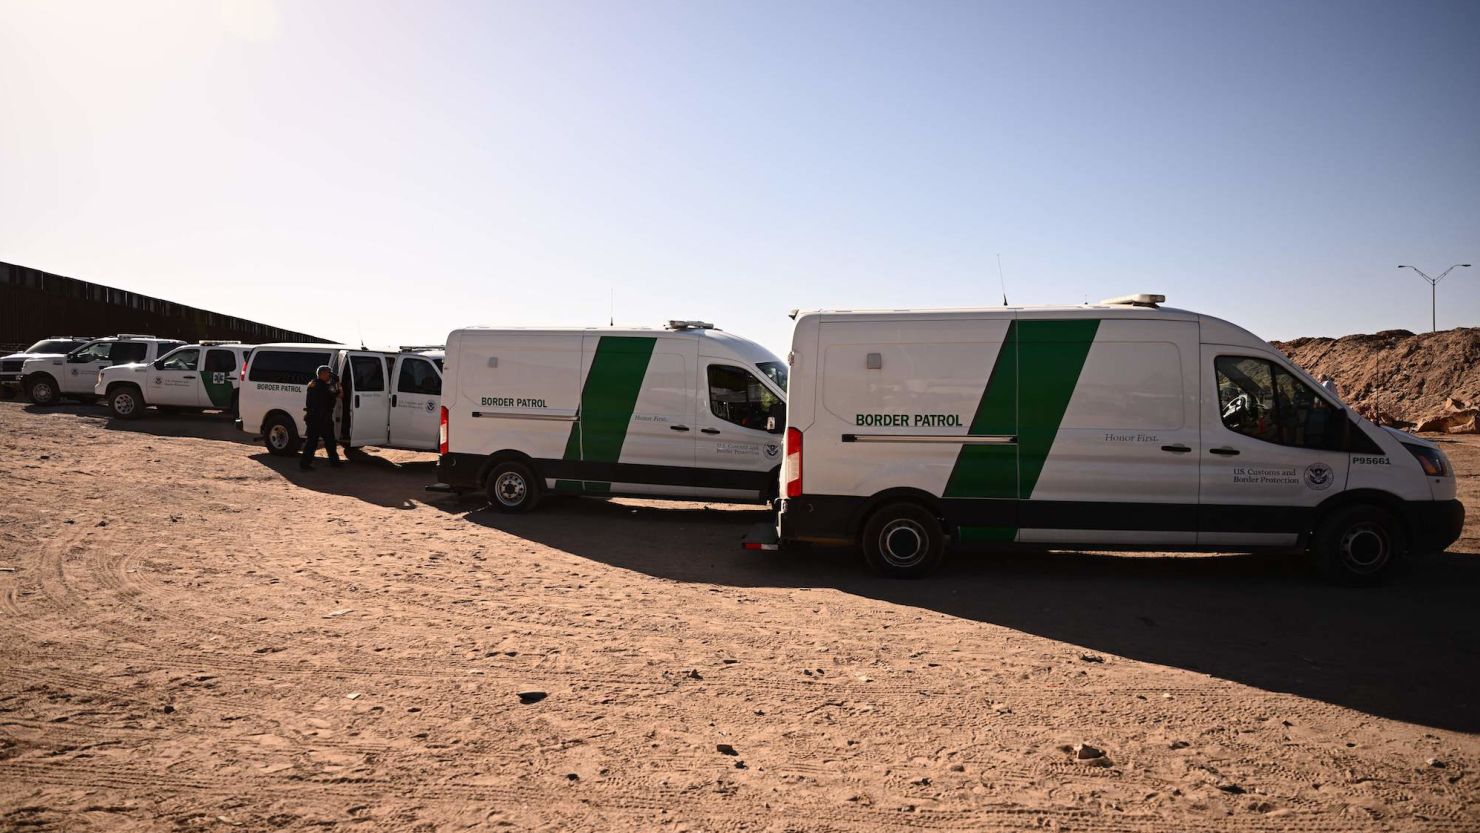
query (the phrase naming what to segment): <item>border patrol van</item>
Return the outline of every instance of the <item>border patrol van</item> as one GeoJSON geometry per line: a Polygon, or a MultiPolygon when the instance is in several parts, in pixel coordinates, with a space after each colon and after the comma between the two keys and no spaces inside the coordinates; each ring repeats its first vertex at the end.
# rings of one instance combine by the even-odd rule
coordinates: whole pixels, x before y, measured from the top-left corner
{"type": "Polygon", "coordinates": [[[786,369],[781,360],[760,345],[702,322],[674,321],[665,329],[460,329],[449,334],[438,478],[455,491],[487,490],[491,506],[508,513],[532,509],[545,492],[761,502],[774,496],[781,457],[779,414],[786,397],[786,369]]]}
{"type": "Polygon", "coordinates": [[[1085,306],[924,311],[822,311],[795,319],[781,512],[769,537],[748,536],[745,547],[766,550],[795,541],[857,544],[875,571],[897,577],[921,576],[940,564],[948,542],[1007,542],[1066,547],[1239,551],[1268,548],[1309,552],[1327,577],[1340,583],[1373,583],[1405,552],[1441,551],[1459,537],[1464,515],[1450,463],[1434,443],[1370,423],[1333,397],[1272,346],[1242,328],[1210,316],[1160,307],[1160,295],[1138,295],[1085,306]]]}
{"type": "Polygon", "coordinates": [[[104,368],[97,375],[94,393],[104,398],[114,416],[124,419],[140,419],[148,406],[196,410],[217,410],[231,412],[236,411],[240,370],[254,346],[233,342],[207,341],[199,344],[179,347],[150,363],[141,362],[104,368]]]}
{"type": "Polygon", "coordinates": [[[121,334],[113,337],[95,339],[61,357],[32,358],[24,363],[22,370],[22,382],[31,400],[40,405],[51,405],[66,396],[87,403],[95,402],[97,395],[94,390],[98,373],[108,367],[151,361],[185,343],[176,339],[163,339],[147,335],[121,334]]]}
{"type": "Polygon", "coordinates": [[[341,380],[344,398],[335,411],[336,436],[346,449],[366,446],[425,451],[437,451],[443,354],[440,347],[411,347],[396,351],[378,351],[335,344],[285,343],[256,346],[241,371],[239,428],[262,438],[268,451],[279,456],[296,454],[307,431],[304,419],[306,388],[319,366],[328,365],[341,380]]]}

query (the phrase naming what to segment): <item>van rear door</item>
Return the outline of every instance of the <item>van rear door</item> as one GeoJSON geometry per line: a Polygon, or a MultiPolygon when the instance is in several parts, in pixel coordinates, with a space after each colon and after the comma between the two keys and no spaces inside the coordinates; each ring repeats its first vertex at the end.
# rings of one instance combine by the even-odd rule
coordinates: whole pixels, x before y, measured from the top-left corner
{"type": "Polygon", "coordinates": [[[350,392],[349,410],[351,415],[350,446],[355,447],[367,445],[386,445],[389,440],[390,395],[388,388],[388,376],[385,357],[379,353],[348,351],[350,392]]]}
{"type": "Polygon", "coordinates": [[[1209,344],[1202,346],[1202,396],[1203,452],[1201,456],[1201,493],[1199,545],[1294,545],[1307,524],[1309,512],[1321,501],[1345,488],[1350,457],[1344,449],[1344,410],[1270,354],[1252,348],[1209,344]]]}

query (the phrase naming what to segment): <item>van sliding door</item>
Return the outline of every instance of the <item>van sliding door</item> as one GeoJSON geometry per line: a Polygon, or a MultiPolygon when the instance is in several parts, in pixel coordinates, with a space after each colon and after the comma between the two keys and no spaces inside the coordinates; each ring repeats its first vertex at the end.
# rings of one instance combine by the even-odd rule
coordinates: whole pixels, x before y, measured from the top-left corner
{"type": "Polygon", "coordinates": [[[364,352],[350,352],[348,356],[350,389],[348,407],[351,417],[350,446],[385,445],[388,441],[388,429],[390,410],[386,363],[380,354],[364,352]]]}

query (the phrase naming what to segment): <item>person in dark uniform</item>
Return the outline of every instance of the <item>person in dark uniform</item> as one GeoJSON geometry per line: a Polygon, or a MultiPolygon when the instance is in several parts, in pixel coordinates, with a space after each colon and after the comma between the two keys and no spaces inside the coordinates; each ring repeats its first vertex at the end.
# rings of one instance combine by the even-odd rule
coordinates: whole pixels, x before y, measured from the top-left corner
{"type": "Polygon", "coordinates": [[[312,463],[320,438],[323,442],[332,468],[344,465],[337,455],[334,433],[333,413],[341,395],[341,388],[330,367],[322,366],[317,368],[316,378],[308,384],[306,392],[305,417],[307,430],[299,468],[306,470],[312,469],[312,463]]]}

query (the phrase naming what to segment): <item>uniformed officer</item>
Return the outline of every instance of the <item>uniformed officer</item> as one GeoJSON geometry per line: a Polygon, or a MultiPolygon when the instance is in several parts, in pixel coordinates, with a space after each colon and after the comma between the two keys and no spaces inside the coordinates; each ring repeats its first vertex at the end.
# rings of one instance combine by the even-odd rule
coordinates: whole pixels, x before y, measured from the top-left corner
{"type": "Polygon", "coordinates": [[[308,384],[306,392],[305,417],[307,430],[299,468],[306,470],[311,469],[319,440],[323,441],[332,468],[344,465],[337,455],[334,435],[333,411],[341,396],[341,386],[329,366],[319,366],[315,378],[308,384]]]}

